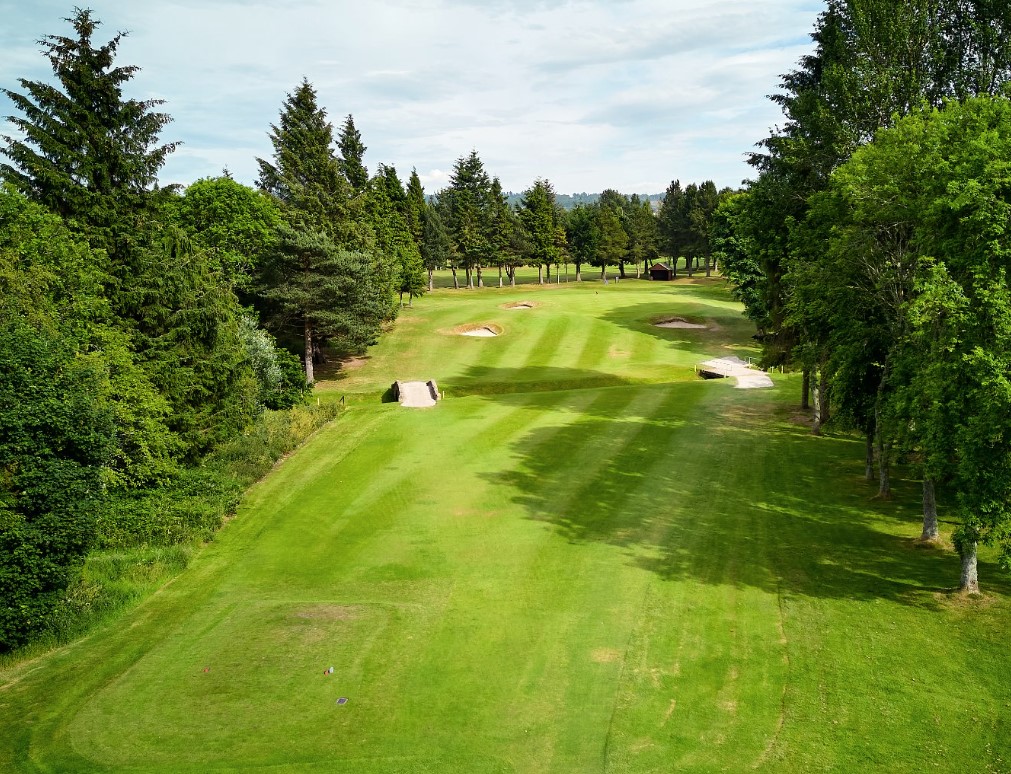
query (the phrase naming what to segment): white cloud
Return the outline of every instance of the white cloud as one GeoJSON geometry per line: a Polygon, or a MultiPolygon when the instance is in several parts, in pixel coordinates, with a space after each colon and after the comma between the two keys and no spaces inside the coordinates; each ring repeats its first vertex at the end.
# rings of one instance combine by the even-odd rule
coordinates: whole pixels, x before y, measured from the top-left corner
{"type": "MultiPolygon", "coordinates": [[[[143,68],[132,84],[136,96],[158,96],[175,119],[163,137],[185,143],[165,167],[163,182],[187,182],[228,169],[244,183],[256,180],[255,157],[271,154],[267,133],[286,95],[306,76],[314,85],[335,126],[351,112],[368,148],[368,165],[394,164],[404,178],[415,166],[430,193],[444,185],[453,161],[474,148],[507,190],[522,190],[539,177],[549,178],[560,192],[604,189],[662,191],[673,177],[734,185],[750,173],[743,157],[780,117],[766,97],[809,46],[809,33],[821,4],[812,0],[725,0],[717,5],[705,0],[455,0],[244,2],[240,0],[95,0],[89,4],[104,23],[97,36],[103,40],[119,28],[132,31],[121,46],[119,62],[143,68]]],[[[30,4],[0,0],[0,11],[15,21],[0,32],[5,54],[0,85],[15,87],[16,76],[45,77],[49,67],[33,42],[45,34],[66,32],[64,2],[43,0],[30,4]]],[[[0,114],[11,112],[0,98],[0,114]]]]}

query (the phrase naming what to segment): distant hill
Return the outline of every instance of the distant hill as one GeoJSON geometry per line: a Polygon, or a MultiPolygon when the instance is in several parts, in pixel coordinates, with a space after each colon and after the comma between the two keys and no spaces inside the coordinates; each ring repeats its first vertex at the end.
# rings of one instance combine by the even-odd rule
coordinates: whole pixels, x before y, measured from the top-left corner
{"type": "MultiPolygon", "coordinates": [[[[563,194],[556,194],[556,202],[565,209],[572,209],[580,204],[593,204],[599,199],[600,193],[583,193],[563,194]]],[[[511,191],[506,193],[507,202],[512,206],[520,203],[522,199],[522,193],[515,193],[511,191]]],[[[655,203],[662,201],[664,193],[657,193],[655,194],[638,194],[641,200],[648,200],[655,203]]]]}

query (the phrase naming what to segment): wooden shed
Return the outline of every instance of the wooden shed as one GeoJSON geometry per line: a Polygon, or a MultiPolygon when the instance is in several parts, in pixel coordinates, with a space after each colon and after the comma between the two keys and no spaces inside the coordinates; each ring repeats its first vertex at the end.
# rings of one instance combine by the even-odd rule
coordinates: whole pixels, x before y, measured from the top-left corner
{"type": "Polygon", "coordinates": [[[650,276],[651,280],[657,280],[668,281],[674,279],[674,274],[671,268],[664,263],[655,263],[650,270],[650,276]]]}

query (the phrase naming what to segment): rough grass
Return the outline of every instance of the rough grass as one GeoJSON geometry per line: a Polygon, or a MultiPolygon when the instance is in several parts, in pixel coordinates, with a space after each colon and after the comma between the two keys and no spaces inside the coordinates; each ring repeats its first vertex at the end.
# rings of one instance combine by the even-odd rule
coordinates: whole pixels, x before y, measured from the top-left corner
{"type": "Polygon", "coordinates": [[[248,493],[238,515],[172,584],[83,642],[3,670],[0,691],[0,770],[204,772],[218,770],[373,772],[996,771],[1008,770],[1008,589],[990,562],[981,567],[988,596],[968,602],[951,594],[958,567],[950,552],[917,545],[916,483],[899,481],[894,502],[880,503],[862,480],[862,443],[843,436],[812,437],[795,419],[796,379],[778,376],[775,390],[736,391],[724,381],[698,382],[678,370],[728,347],[747,351],[747,331],[718,285],[662,286],[628,282],[596,294],[593,287],[538,292],[538,308],[519,313],[502,310],[503,294],[490,290],[426,298],[372,357],[341,384],[359,402],[248,493]],[[451,395],[432,410],[405,410],[370,396],[395,378],[433,378],[451,395]],[[438,336],[437,330],[498,314],[507,333],[496,340],[438,336]],[[716,319],[720,331],[663,330],[649,324],[658,313],[716,319]],[[629,353],[617,366],[611,349],[629,353]]]}

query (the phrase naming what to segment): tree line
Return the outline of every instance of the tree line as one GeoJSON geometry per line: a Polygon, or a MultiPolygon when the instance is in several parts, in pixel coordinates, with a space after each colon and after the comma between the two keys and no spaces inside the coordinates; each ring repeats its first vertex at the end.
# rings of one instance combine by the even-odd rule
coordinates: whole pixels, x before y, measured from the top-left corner
{"type": "Polygon", "coordinates": [[[937,496],[950,505],[954,543],[961,559],[960,589],[978,591],[977,547],[981,542],[998,547],[1005,567],[1011,558],[1011,300],[1007,285],[1011,191],[1006,182],[1011,136],[1011,106],[1006,95],[1011,76],[1011,6],[958,0],[829,0],[813,31],[815,50],[784,76],[774,101],[782,107],[787,121],[768,136],[749,160],[758,174],[743,191],[727,196],[714,213],[710,238],[737,295],[760,330],[766,365],[786,365],[803,371],[802,404],[812,409],[816,434],[828,421],[858,430],[866,436],[866,474],[888,498],[892,464],[901,460],[919,470],[923,489],[923,541],[938,540],[937,496]]]}
{"type": "Polygon", "coordinates": [[[716,267],[709,238],[710,224],[721,198],[730,195],[730,190],[718,192],[712,180],[682,188],[679,180],[672,181],[656,212],[649,199],[606,189],[591,203],[580,202],[571,208],[564,207],[549,180],[538,179],[511,205],[497,177],[490,177],[476,151],[456,160],[446,188],[423,201],[421,255],[428,274],[428,289],[432,289],[434,270],[444,267],[452,272],[455,289],[461,287],[460,271],[466,288],[484,287],[484,270],[496,269],[498,286],[515,284],[516,268],[525,265],[538,267],[538,282],[550,282],[553,269],[558,280],[560,267],[574,265],[574,281],[582,281],[583,266],[600,268],[600,277],[606,280],[608,267],[616,267],[619,278],[648,273],[651,264],[667,255],[675,274],[680,258],[689,276],[702,269],[708,277],[716,267]]]}

